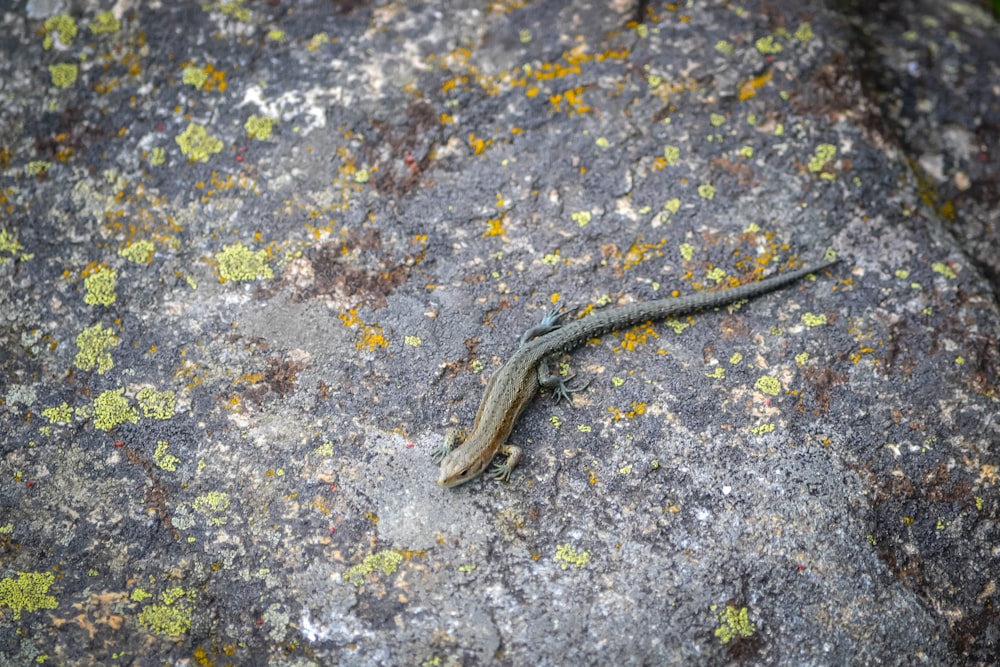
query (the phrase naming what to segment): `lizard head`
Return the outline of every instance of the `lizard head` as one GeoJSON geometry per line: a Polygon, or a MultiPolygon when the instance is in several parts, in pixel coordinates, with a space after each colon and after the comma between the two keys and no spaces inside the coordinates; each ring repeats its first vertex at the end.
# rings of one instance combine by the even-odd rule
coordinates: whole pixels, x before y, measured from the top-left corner
{"type": "Polygon", "coordinates": [[[481,457],[469,458],[463,448],[452,450],[441,462],[438,484],[444,487],[454,487],[466,483],[483,473],[489,461],[483,461],[481,457]]]}

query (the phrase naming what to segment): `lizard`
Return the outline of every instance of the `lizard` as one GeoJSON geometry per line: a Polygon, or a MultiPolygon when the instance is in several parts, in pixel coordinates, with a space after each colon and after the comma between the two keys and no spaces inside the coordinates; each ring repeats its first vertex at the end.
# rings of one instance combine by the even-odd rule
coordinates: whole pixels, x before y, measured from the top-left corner
{"type": "Polygon", "coordinates": [[[549,373],[548,358],[579,348],[592,338],[645,322],[698,312],[769,293],[835,264],[838,260],[834,260],[789,271],[758,281],[723,290],[697,293],[685,296],[636,302],[608,309],[565,323],[569,311],[557,309],[547,313],[540,323],[524,331],[517,352],[489,379],[469,436],[459,429],[448,429],[443,444],[432,453],[432,460],[440,465],[439,486],[450,487],[461,485],[483,474],[498,454],[507,457],[504,462],[494,464],[489,476],[506,482],[523,456],[522,449],[506,442],[518,418],[540,388],[551,389],[556,399],[572,403],[571,393],[584,388],[572,389],[566,384],[574,376],[564,377],[549,373]]]}

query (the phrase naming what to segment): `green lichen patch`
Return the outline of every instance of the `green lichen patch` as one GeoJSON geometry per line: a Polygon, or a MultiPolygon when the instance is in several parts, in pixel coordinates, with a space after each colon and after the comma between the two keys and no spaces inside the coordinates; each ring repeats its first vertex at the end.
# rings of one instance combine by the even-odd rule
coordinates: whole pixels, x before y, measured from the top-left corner
{"type": "Polygon", "coordinates": [[[250,137],[263,141],[271,137],[274,125],[278,122],[274,118],[252,115],[246,122],[244,127],[250,137]]]}
{"type": "Polygon", "coordinates": [[[50,75],[52,84],[59,88],[67,88],[73,85],[76,81],[78,77],[78,68],[76,64],[63,63],[49,66],[50,75]]]}
{"type": "Polygon", "coordinates": [[[754,43],[759,52],[766,55],[773,55],[781,52],[783,48],[781,44],[775,40],[774,36],[766,36],[759,39],[754,43]]]}
{"type": "Polygon", "coordinates": [[[204,126],[194,123],[190,123],[185,131],[179,135],[175,139],[181,150],[190,160],[207,162],[210,156],[221,152],[223,145],[220,140],[210,135],[204,126]]]}
{"type": "Polygon", "coordinates": [[[119,344],[120,340],[111,329],[105,329],[101,322],[85,329],[77,336],[76,341],[78,349],[74,364],[78,369],[86,371],[96,366],[98,374],[103,374],[115,366],[109,350],[119,344]]]}
{"type": "Polygon", "coordinates": [[[179,636],[188,632],[191,627],[194,593],[179,587],[161,592],[162,603],[153,604],[145,608],[139,613],[138,620],[140,625],[154,634],[168,636],[179,636]]]}
{"type": "Polygon", "coordinates": [[[193,503],[194,508],[210,516],[210,521],[213,525],[220,526],[226,523],[226,518],[219,516],[212,516],[225,512],[230,506],[230,496],[226,493],[217,491],[213,491],[197,497],[193,503]]]}
{"type": "Polygon", "coordinates": [[[823,143],[817,146],[812,157],[808,160],[808,168],[810,172],[817,173],[823,171],[826,165],[836,157],[837,149],[833,144],[823,143]]]}
{"type": "Polygon", "coordinates": [[[155,252],[155,246],[151,241],[145,240],[139,240],[118,251],[119,255],[137,264],[148,264],[151,262],[155,252]]]}
{"type": "Polygon", "coordinates": [[[732,605],[728,605],[720,612],[719,617],[720,624],[715,631],[715,635],[724,644],[738,637],[750,637],[756,630],[756,626],[750,621],[748,609],[744,607],[738,609],[732,605]]]}
{"type": "Polygon", "coordinates": [[[947,264],[940,262],[936,262],[932,264],[932,270],[937,273],[949,279],[953,279],[957,278],[957,274],[947,264]]]}
{"type": "Polygon", "coordinates": [[[43,40],[43,48],[47,50],[51,49],[54,44],[54,33],[58,38],[59,43],[63,46],[70,46],[74,40],[78,31],[78,27],[73,17],[67,14],[58,14],[45,20],[44,24],[45,32],[45,36],[43,40]]]}
{"type": "Polygon", "coordinates": [[[780,381],[772,376],[766,375],[759,378],[755,383],[754,388],[761,392],[772,396],[776,396],[781,392],[782,388],[780,381]]]}
{"type": "Polygon", "coordinates": [[[177,469],[177,465],[180,461],[179,458],[169,453],[169,442],[162,440],[157,442],[157,444],[153,459],[157,466],[166,471],[175,472],[177,469]]]}
{"type": "Polygon", "coordinates": [[[344,581],[356,587],[360,586],[365,583],[367,575],[380,572],[383,576],[389,576],[395,572],[404,559],[403,555],[397,551],[387,549],[368,556],[360,563],[345,571],[343,577],[344,581]]]}
{"type": "Polygon", "coordinates": [[[166,161],[166,150],[162,147],[155,147],[150,150],[149,157],[149,163],[153,166],[162,166],[166,161]]]}
{"type": "Polygon", "coordinates": [[[13,620],[19,620],[23,611],[33,612],[42,609],[54,609],[58,607],[58,602],[55,597],[48,595],[48,591],[54,582],[54,574],[46,572],[18,572],[18,578],[8,577],[0,580],[0,607],[6,607],[13,610],[13,620]]]}
{"type": "Polygon", "coordinates": [[[0,265],[12,259],[17,259],[21,261],[26,261],[34,256],[23,253],[23,247],[14,234],[5,229],[0,228],[0,265]]]}
{"type": "Polygon", "coordinates": [[[111,11],[106,11],[97,14],[89,26],[90,31],[95,35],[106,34],[117,32],[120,28],[120,22],[111,11]]]}
{"type": "Polygon", "coordinates": [[[102,267],[85,277],[84,284],[86,292],[84,300],[88,305],[98,305],[109,306],[116,301],[117,272],[109,268],[102,267]]]}
{"type": "Polygon", "coordinates": [[[59,406],[47,408],[42,410],[41,414],[48,420],[50,424],[68,424],[73,420],[74,411],[65,401],[59,406]]]}
{"type": "Polygon", "coordinates": [[[108,431],[125,422],[136,423],[139,417],[138,412],[130,406],[128,399],[124,395],[124,389],[108,390],[101,393],[93,402],[94,414],[94,427],[108,431]]]}
{"type": "Polygon", "coordinates": [[[827,324],[827,318],[825,314],[816,314],[809,312],[802,315],[801,320],[804,324],[810,328],[827,324]]]}
{"type": "Polygon", "coordinates": [[[189,66],[184,68],[182,75],[182,80],[184,84],[190,85],[197,89],[201,89],[208,80],[209,77],[207,72],[202,68],[194,66],[189,66]]]}
{"type": "Polygon", "coordinates": [[[245,246],[240,241],[233,245],[223,246],[223,250],[215,255],[218,266],[220,282],[235,281],[248,281],[262,279],[270,279],[274,277],[273,271],[266,261],[267,253],[263,250],[253,251],[245,246]]]}
{"type": "Polygon", "coordinates": [[[319,456],[328,457],[332,457],[334,454],[334,450],[333,441],[327,440],[318,447],[313,450],[313,453],[319,456]]]}
{"type": "Polygon", "coordinates": [[[52,168],[52,163],[45,161],[30,161],[26,168],[26,174],[33,177],[45,174],[52,168]]]}
{"type": "Polygon", "coordinates": [[[668,145],[664,147],[663,156],[667,166],[675,166],[680,160],[680,147],[672,145],[668,145]]]}
{"type": "Polygon", "coordinates": [[[561,564],[562,569],[566,569],[571,566],[577,569],[583,568],[590,561],[590,553],[587,551],[577,551],[570,543],[556,545],[556,553],[552,560],[561,564]]]}
{"type": "Polygon", "coordinates": [[[155,389],[147,387],[142,389],[137,393],[136,398],[142,410],[143,416],[161,420],[169,419],[174,415],[176,402],[176,397],[174,392],[169,390],[158,393],[155,389]]]}
{"type": "Polygon", "coordinates": [[[149,598],[153,595],[141,587],[137,587],[139,588],[134,589],[130,596],[130,599],[136,602],[141,602],[149,598]]]}

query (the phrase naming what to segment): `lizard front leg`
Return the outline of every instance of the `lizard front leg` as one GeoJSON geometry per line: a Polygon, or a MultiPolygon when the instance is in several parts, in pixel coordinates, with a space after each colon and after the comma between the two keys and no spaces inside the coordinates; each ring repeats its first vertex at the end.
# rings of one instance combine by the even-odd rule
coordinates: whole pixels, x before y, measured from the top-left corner
{"type": "Polygon", "coordinates": [[[463,443],[467,436],[465,430],[460,428],[450,428],[446,430],[444,440],[442,444],[432,452],[431,458],[434,463],[438,464],[452,451],[463,443]]]}
{"type": "Polygon", "coordinates": [[[509,481],[510,474],[523,458],[523,450],[519,447],[512,445],[505,445],[500,448],[499,454],[507,458],[503,463],[495,462],[489,473],[490,477],[504,482],[509,481]]]}

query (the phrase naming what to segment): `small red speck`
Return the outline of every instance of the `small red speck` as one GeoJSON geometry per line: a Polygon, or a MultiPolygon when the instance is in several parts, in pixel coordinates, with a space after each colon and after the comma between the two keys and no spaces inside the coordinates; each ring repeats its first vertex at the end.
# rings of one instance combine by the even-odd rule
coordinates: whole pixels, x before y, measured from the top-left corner
{"type": "Polygon", "coordinates": [[[117,447],[123,447],[125,443],[122,441],[115,441],[114,446],[117,447]]]}
{"type": "Polygon", "coordinates": [[[337,489],[338,488],[334,485],[330,485],[329,488],[330,491],[336,491],[337,489]]]}
{"type": "Polygon", "coordinates": [[[30,480],[26,482],[27,489],[28,488],[33,488],[34,484],[34,480],[30,480]]]}
{"type": "Polygon", "coordinates": [[[405,444],[406,448],[412,448],[416,445],[413,444],[415,443],[409,442],[405,444]]]}
{"type": "Polygon", "coordinates": [[[164,124],[160,123],[156,125],[156,130],[160,132],[164,131],[165,127],[164,124]]]}
{"type": "Polygon", "coordinates": [[[242,155],[238,155],[235,159],[237,162],[241,162],[243,161],[243,157],[242,155]]]}
{"type": "Polygon", "coordinates": [[[805,566],[803,564],[799,564],[796,568],[800,571],[804,571],[805,570],[805,566]]]}
{"type": "Polygon", "coordinates": [[[767,407],[771,407],[771,399],[765,399],[765,406],[767,407]]]}
{"type": "Polygon", "coordinates": [[[336,533],[336,528],[332,526],[329,529],[330,536],[336,533]]]}
{"type": "Polygon", "coordinates": [[[257,618],[256,625],[260,626],[264,623],[263,619],[258,619],[257,618]]]}

